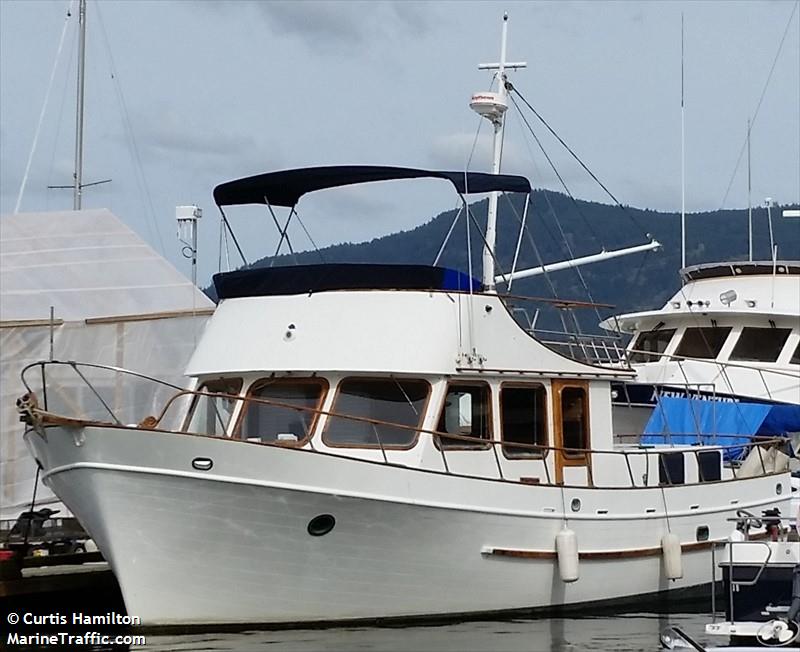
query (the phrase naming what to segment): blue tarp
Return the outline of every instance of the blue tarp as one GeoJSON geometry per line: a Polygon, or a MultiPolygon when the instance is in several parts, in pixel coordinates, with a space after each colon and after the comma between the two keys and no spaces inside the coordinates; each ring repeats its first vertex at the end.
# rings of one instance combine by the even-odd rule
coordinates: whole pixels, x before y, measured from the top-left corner
{"type": "Polygon", "coordinates": [[[743,446],[751,436],[784,436],[791,432],[800,432],[800,405],[712,401],[699,399],[663,397],[658,402],[647,424],[641,442],[645,444],[694,444],[699,442],[724,446],[743,445],[726,451],[725,459],[737,459],[744,450],[743,446]]]}

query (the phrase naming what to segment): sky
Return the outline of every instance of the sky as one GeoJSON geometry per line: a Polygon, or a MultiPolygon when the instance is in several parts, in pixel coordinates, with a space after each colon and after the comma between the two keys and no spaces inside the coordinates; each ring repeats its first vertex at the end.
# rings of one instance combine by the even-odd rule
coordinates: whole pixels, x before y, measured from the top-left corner
{"type": "MultiPolygon", "coordinates": [[[[624,205],[677,212],[681,205],[681,15],[684,20],[686,208],[688,213],[747,205],[746,166],[742,153],[748,118],[754,117],[751,140],[753,203],[768,196],[783,204],[800,203],[800,10],[794,0],[735,2],[628,1],[552,2],[378,2],[206,0],[88,0],[84,183],[111,178],[112,182],[84,189],[83,207],[108,207],[185,273],[190,271],[176,238],[175,205],[200,205],[199,284],[205,285],[219,266],[219,215],[212,199],[213,186],[231,179],[284,168],[336,164],[378,164],[453,169],[489,170],[492,129],[468,108],[471,93],[489,88],[492,75],[476,66],[499,59],[502,13],[509,13],[508,59],[528,63],[528,68],[509,73],[510,80],[624,205]]],[[[77,2],[67,21],[68,0],[0,0],[0,213],[13,212],[55,63],[55,72],[20,211],[63,210],[72,207],[72,191],[46,188],[71,183],[74,153],[77,2]],[[67,27],[60,56],[58,44],[66,21],[67,27]]],[[[443,181],[405,181],[319,192],[301,199],[300,215],[317,245],[367,240],[418,225],[457,204],[455,193],[443,181]]],[[[514,110],[509,109],[502,171],[528,176],[535,187],[562,188],[514,110]]],[[[234,207],[227,212],[249,261],[275,252],[279,237],[266,210],[234,207]]],[[[572,193],[579,198],[607,202],[607,197],[530,114],[526,114],[572,193]]],[[[296,249],[311,248],[303,231],[291,233],[296,249]]]]}

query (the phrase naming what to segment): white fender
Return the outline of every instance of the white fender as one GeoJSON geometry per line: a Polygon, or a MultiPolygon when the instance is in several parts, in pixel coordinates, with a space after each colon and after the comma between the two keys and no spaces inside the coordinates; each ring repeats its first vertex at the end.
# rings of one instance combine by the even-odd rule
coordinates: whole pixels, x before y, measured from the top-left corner
{"type": "Polygon", "coordinates": [[[565,527],[556,535],[556,547],[558,562],[560,579],[565,583],[576,582],[579,578],[579,558],[578,551],[577,536],[575,532],[565,527]]]}
{"type": "Polygon", "coordinates": [[[661,543],[665,573],[666,577],[671,580],[676,580],[683,577],[681,552],[681,546],[677,535],[670,533],[666,533],[662,538],[661,543]]]}

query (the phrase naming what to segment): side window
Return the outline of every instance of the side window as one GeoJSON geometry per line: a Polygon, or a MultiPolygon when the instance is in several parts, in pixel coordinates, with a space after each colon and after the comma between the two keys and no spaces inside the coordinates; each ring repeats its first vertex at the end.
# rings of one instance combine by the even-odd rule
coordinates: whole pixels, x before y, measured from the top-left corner
{"type": "Polygon", "coordinates": [[[222,379],[207,381],[200,385],[191,407],[184,430],[186,432],[219,436],[224,435],[238,401],[231,397],[239,394],[242,386],[242,379],[237,378],[233,379],[222,379]]]}
{"type": "Polygon", "coordinates": [[[798,344],[790,360],[791,364],[800,364],[800,342],[798,342],[798,344]]]}
{"type": "Polygon", "coordinates": [[[424,380],[392,379],[346,378],[340,382],[331,412],[336,415],[328,418],[323,439],[329,446],[349,446],[375,448],[408,448],[414,445],[424,414],[430,390],[429,384],[424,380]]]}
{"type": "Polygon", "coordinates": [[[239,438],[251,441],[293,443],[304,442],[310,435],[327,388],[327,382],[321,379],[310,379],[283,379],[259,381],[253,385],[248,393],[248,398],[256,400],[248,400],[240,421],[239,438]]]}
{"type": "Polygon", "coordinates": [[[454,434],[460,437],[473,437],[475,441],[460,438],[436,437],[437,445],[446,448],[483,448],[488,444],[484,443],[491,439],[491,391],[489,385],[484,383],[477,384],[459,384],[449,385],[437,428],[438,432],[454,434]]]}
{"type": "Polygon", "coordinates": [[[586,454],[585,449],[589,449],[589,433],[588,404],[586,390],[582,387],[572,387],[568,386],[561,389],[560,400],[563,447],[562,455],[567,458],[583,458],[586,454]]]}
{"type": "Polygon", "coordinates": [[[509,386],[503,385],[500,394],[501,430],[502,447],[504,454],[510,457],[542,457],[542,451],[526,447],[509,445],[512,443],[533,446],[546,446],[548,441],[546,404],[547,394],[545,387],[541,385],[519,386],[509,386]]]}
{"type": "Polygon", "coordinates": [[[770,328],[744,327],[730,356],[730,360],[746,361],[776,362],[791,331],[789,328],[770,328]]]}
{"type": "Polygon", "coordinates": [[[675,332],[675,329],[663,329],[643,332],[639,334],[632,348],[633,352],[630,357],[631,362],[639,363],[650,362],[655,362],[659,360],[669,344],[675,332]]]}
{"type": "Polygon", "coordinates": [[[679,356],[694,358],[713,359],[717,357],[731,331],[731,327],[698,327],[696,328],[687,328],[675,353],[679,356]]]}

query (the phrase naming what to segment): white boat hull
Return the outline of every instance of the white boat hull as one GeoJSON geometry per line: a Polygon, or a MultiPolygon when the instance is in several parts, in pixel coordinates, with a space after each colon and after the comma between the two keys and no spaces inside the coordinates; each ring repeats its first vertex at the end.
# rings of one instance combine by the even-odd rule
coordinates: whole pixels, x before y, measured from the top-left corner
{"type": "Polygon", "coordinates": [[[665,577],[659,547],[666,526],[663,500],[668,501],[670,528],[684,543],[694,542],[698,526],[708,526],[711,540],[719,540],[732,528],[728,520],[739,506],[755,512],[788,501],[788,475],[703,485],[704,504],[694,508],[696,486],[618,490],[526,485],[489,479],[464,477],[325,454],[208,437],[97,427],[78,429],[48,427],[45,438],[30,430],[25,437],[44,469],[43,478],[80,520],[115,570],[129,614],[140,618],[143,625],[199,625],[245,623],[285,623],[479,613],[611,601],[704,584],[710,580],[710,547],[696,544],[686,545],[682,556],[683,578],[672,582],[665,577]],[[562,583],[554,553],[556,535],[564,525],[562,507],[577,497],[582,501],[578,514],[568,508],[568,526],[576,532],[581,556],[579,581],[562,583]],[[308,521],[322,513],[335,516],[336,527],[326,536],[309,536],[308,521]],[[209,471],[194,470],[191,462],[198,457],[214,460],[209,471]],[[787,486],[780,497],[772,489],[778,482],[787,486]],[[588,542],[602,542],[602,548],[587,549],[588,542]],[[517,556],[496,555],[497,550],[514,551],[517,556]]]}

